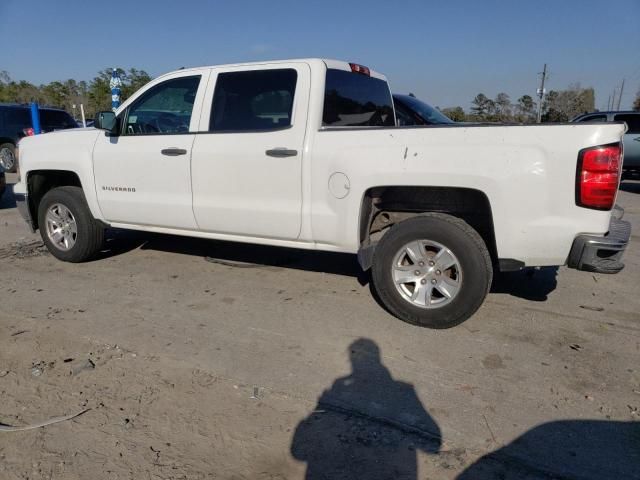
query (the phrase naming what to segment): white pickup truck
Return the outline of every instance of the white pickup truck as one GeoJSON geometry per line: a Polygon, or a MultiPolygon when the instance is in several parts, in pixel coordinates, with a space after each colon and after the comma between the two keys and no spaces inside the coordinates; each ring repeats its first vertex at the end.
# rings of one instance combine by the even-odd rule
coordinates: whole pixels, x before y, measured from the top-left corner
{"type": "Polygon", "coordinates": [[[19,209],[33,230],[38,229],[53,256],[68,262],[84,261],[100,251],[105,226],[163,233],[316,250],[357,253],[361,268],[369,270],[377,295],[390,312],[406,322],[433,328],[452,327],[470,317],[481,305],[490,288],[494,270],[507,271],[533,266],[567,265],[581,270],[614,273],[622,269],[621,257],[630,236],[630,227],[614,207],[621,171],[623,123],[546,125],[446,125],[397,127],[392,96],[385,77],[364,66],[334,60],[306,59],[184,69],[160,76],[134,94],[115,112],[99,112],[94,128],[56,132],[23,139],[19,145],[20,180],[14,189],[19,209]]]}

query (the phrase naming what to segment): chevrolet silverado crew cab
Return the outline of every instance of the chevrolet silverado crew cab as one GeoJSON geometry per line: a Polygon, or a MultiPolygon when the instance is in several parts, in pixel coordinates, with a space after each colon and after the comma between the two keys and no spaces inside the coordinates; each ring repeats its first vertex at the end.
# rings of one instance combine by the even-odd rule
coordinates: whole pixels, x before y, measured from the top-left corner
{"type": "Polygon", "coordinates": [[[461,323],[479,308],[491,286],[493,272],[536,266],[564,265],[583,270],[612,273],[622,270],[621,256],[630,236],[630,227],[614,207],[621,171],[623,123],[547,125],[460,125],[396,126],[394,103],[385,77],[364,66],[333,60],[307,59],[185,69],[162,75],[138,91],[115,112],[99,112],[93,128],[56,132],[23,139],[19,145],[20,182],[13,188],[20,211],[33,229],[39,229],[49,251],[61,261],[82,262],[101,250],[105,226],[250,243],[357,254],[362,269],[369,270],[378,298],[392,314],[409,323],[441,329],[461,323]]]}

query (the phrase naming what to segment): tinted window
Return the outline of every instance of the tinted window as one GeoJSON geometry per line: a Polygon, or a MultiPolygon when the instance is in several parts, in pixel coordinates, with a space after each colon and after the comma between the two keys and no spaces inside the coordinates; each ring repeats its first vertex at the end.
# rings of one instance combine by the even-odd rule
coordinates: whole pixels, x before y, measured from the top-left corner
{"type": "Polygon", "coordinates": [[[628,129],[627,134],[640,134],[640,114],[619,114],[614,117],[615,121],[623,121],[627,123],[628,129]]]}
{"type": "Polygon", "coordinates": [[[395,122],[391,95],[387,83],[380,79],[357,73],[334,69],[327,69],[323,117],[323,125],[328,126],[394,126],[395,122]]]}
{"type": "Polygon", "coordinates": [[[273,70],[263,70],[221,73],[217,78],[210,121],[209,131],[215,132],[226,131],[265,131],[287,127],[291,125],[291,117],[297,77],[297,72],[293,69],[275,69],[273,70]]]}
{"type": "Polygon", "coordinates": [[[67,112],[58,110],[52,110],[40,109],[40,120],[42,128],[47,131],[60,129],[77,128],[77,124],[67,112]]]}
{"type": "Polygon", "coordinates": [[[126,123],[123,134],[128,135],[161,134],[175,134],[188,132],[195,98],[200,80],[200,76],[191,76],[169,80],[155,86],[148,91],[129,108],[126,117],[126,123]]]}
{"type": "Polygon", "coordinates": [[[419,117],[412,123],[407,123],[404,125],[425,124],[433,125],[444,124],[450,124],[454,122],[436,109],[416,98],[409,95],[394,95],[394,99],[396,107],[396,113],[397,115],[398,106],[407,108],[413,115],[419,117]]]}
{"type": "Polygon", "coordinates": [[[401,126],[424,125],[424,122],[419,119],[415,114],[405,107],[399,101],[394,101],[396,118],[397,118],[397,125],[401,126]]]}
{"type": "Polygon", "coordinates": [[[607,120],[607,116],[605,115],[592,115],[583,118],[578,121],[581,122],[606,122],[607,120]]]}
{"type": "Polygon", "coordinates": [[[21,126],[22,128],[31,126],[31,117],[30,110],[23,108],[6,108],[5,118],[8,124],[21,126]]]}

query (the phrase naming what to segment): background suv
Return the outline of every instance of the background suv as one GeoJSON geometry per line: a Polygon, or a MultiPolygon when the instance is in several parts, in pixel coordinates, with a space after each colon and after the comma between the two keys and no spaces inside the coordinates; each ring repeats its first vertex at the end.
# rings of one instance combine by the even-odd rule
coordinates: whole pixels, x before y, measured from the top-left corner
{"type": "MultiPolygon", "coordinates": [[[[8,172],[14,172],[16,168],[15,155],[15,146],[20,138],[33,134],[30,107],[29,105],[22,104],[12,104],[0,103],[0,165],[8,172]]],[[[45,107],[40,107],[40,120],[42,133],[58,130],[73,128],[77,128],[77,124],[69,113],[61,109],[45,107]]]]}
{"type": "Polygon", "coordinates": [[[630,111],[612,111],[610,112],[597,112],[580,115],[573,120],[573,122],[627,122],[628,129],[623,139],[624,147],[624,152],[623,173],[625,176],[640,175],[640,112],[630,111]]]}

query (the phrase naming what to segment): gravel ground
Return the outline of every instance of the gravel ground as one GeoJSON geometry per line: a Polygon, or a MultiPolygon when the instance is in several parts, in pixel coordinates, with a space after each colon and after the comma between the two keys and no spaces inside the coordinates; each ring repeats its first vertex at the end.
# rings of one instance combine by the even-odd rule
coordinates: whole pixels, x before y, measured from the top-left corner
{"type": "Polygon", "coordinates": [[[0,479],[337,479],[346,478],[441,479],[640,478],[640,227],[640,182],[624,182],[619,201],[635,228],[623,273],[611,276],[578,272],[564,268],[500,275],[481,311],[463,325],[443,332],[408,326],[388,315],[370,295],[367,276],[360,274],[354,256],[305,252],[112,230],[101,258],[86,264],[65,264],[52,258],[21,221],[9,194],[0,202],[0,424],[22,426],[88,410],[76,418],[29,431],[0,431],[0,479]]]}

